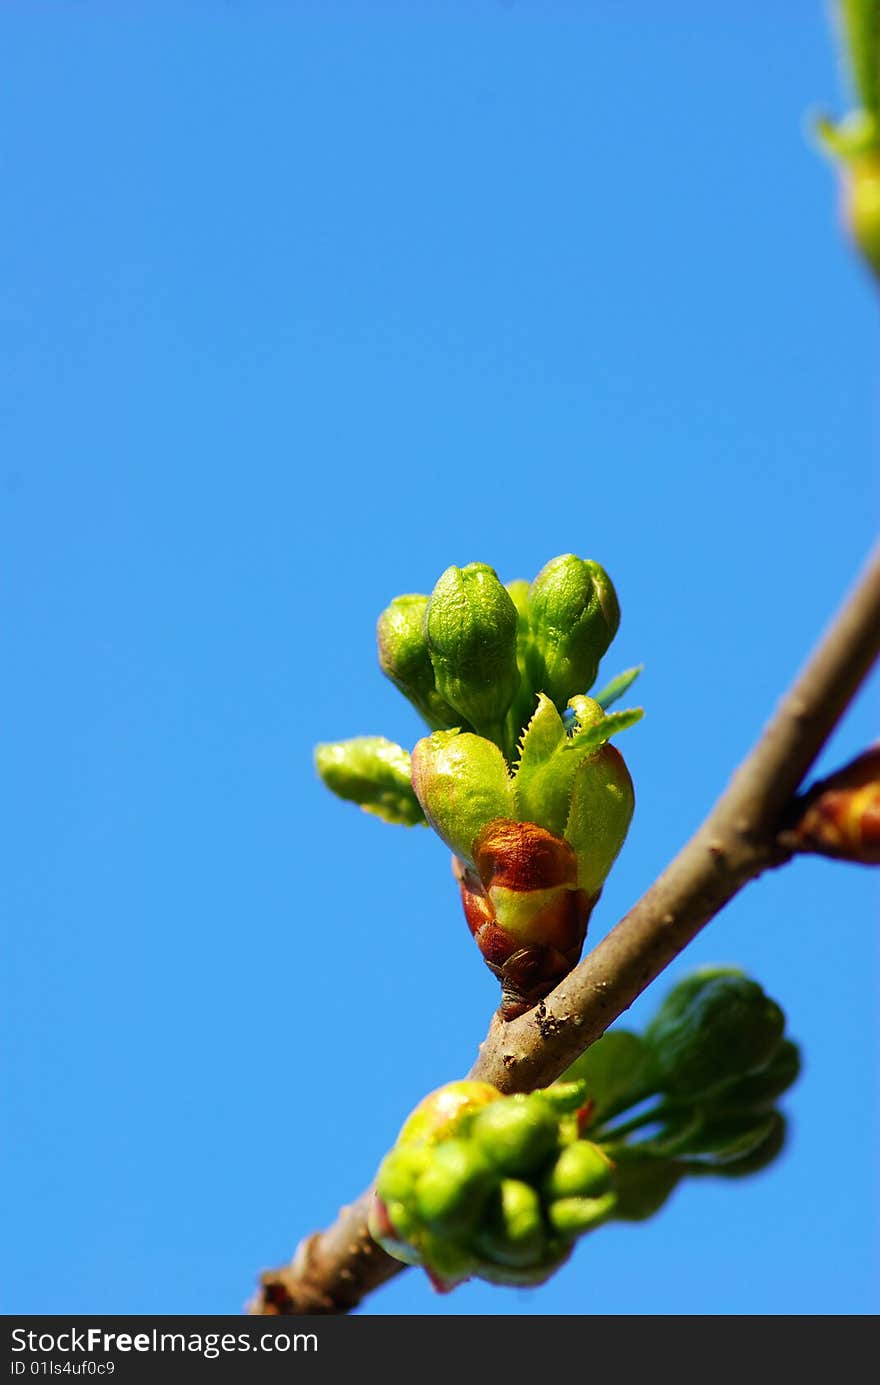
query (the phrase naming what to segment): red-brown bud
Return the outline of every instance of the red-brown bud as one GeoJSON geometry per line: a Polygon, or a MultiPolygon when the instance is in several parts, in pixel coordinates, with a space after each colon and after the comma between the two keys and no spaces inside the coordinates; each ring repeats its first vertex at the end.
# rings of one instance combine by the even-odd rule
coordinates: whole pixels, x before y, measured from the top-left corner
{"type": "Polygon", "coordinates": [[[800,815],[794,826],[782,836],[783,843],[795,851],[816,853],[865,865],[880,865],[880,744],[874,746],[835,774],[817,784],[802,803],[800,815]]]}
{"type": "Polygon", "coordinates": [[[551,991],[579,960],[590,915],[598,897],[578,888],[578,862],[570,844],[536,824],[498,818],[485,827],[474,843],[474,869],[454,856],[453,869],[459,881],[468,926],[487,965],[500,980],[502,988],[501,1017],[508,1021],[527,1011],[551,991]]]}

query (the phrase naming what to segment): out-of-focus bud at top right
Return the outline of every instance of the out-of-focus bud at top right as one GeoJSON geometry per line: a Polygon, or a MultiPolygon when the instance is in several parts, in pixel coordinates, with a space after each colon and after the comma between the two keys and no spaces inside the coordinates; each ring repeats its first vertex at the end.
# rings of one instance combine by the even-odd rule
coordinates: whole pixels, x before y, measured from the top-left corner
{"type": "Polygon", "coordinates": [[[781,834],[780,840],[795,851],[813,852],[865,865],[880,865],[880,745],[874,745],[841,770],[815,785],[798,807],[798,819],[792,827],[781,834]]]}
{"type": "Polygon", "coordinates": [[[492,568],[485,564],[473,563],[463,568],[451,566],[440,577],[429,600],[425,620],[425,631],[438,692],[445,699],[476,732],[499,744],[504,720],[519,685],[517,661],[517,608],[492,568]]]}
{"type": "Polygon", "coordinates": [[[448,729],[461,724],[461,716],[438,693],[424,628],[428,597],[421,594],[405,594],[395,598],[381,614],[377,623],[377,641],[380,666],[383,672],[408,699],[432,729],[448,729]]]}
{"type": "Polygon", "coordinates": [[[670,992],[643,1036],[654,1052],[661,1076],[660,1087],[678,1097],[700,1097],[721,1092],[727,1085],[765,1068],[771,1062],[783,1039],[786,1018],[780,1007],[766,995],[761,986],[734,968],[705,968],[684,979],[670,992]]]}
{"type": "Polygon", "coordinates": [[[610,577],[598,563],[567,554],[551,560],[533,581],[529,593],[529,617],[531,638],[527,653],[529,680],[535,691],[546,693],[561,712],[573,696],[587,692],[595,682],[600,661],[617,632],[620,616],[618,600],[610,577]]]}

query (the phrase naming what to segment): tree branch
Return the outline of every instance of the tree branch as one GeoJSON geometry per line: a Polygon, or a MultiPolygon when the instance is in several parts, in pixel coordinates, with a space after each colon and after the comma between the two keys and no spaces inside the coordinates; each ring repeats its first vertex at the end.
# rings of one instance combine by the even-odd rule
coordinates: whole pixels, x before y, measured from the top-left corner
{"type": "MultiPolygon", "coordinates": [[[[492,1083],[505,1092],[528,1091],[553,1081],[618,1018],[649,984],[748,881],[791,858],[779,834],[800,785],[880,652],[880,552],[875,555],[764,732],[701,827],[637,904],[536,1009],[506,1024],[496,1015],[469,1076],[492,1083]]],[[[265,1273],[250,1312],[260,1314],[338,1313],[351,1311],[365,1295],[404,1268],[373,1243],[366,1228],[372,1190],[368,1190],[327,1230],[304,1241],[290,1266],[265,1273]]]]}

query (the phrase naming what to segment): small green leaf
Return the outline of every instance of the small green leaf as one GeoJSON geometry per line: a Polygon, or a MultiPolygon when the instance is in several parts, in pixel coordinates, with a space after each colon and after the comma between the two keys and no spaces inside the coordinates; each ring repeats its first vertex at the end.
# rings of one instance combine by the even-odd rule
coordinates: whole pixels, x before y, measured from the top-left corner
{"type": "Polygon", "coordinates": [[[623,696],[645,668],[641,664],[624,671],[613,679],[599,692],[594,695],[594,699],[605,711],[616,701],[623,696]]]}
{"type": "Polygon", "coordinates": [[[404,748],[380,737],[361,737],[341,742],[319,744],[315,750],[315,762],[318,773],[327,787],[341,798],[357,804],[366,811],[390,823],[410,826],[425,823],[425,816],[413,790],[411,779],[410,755],[404,748]]]}
{"type": "MultiPolygon", "coordinates": [[[[583,753],[599,748],[614,736],[636,724],[641,720],[644,714],[643,708],[638,707],[610,713],[601,720],[576,731],[568,740],[565,750],[583,753]]],[[[572,698],[572,704],[579,700],[572,698]]]]}
{"type": "Polygon", "coordinates": [[[578,763],[563,753],[568,741],[560,714],[550,699],[543,693],[538,695],[538,706],[525,731],[521,745],[521,754],[514,780],[518,816],[520,820],[538,823],[557,836],[562,836],[568,814],[571,789],[578,763]]]}
{"type": "Polygon", "coordinates": [[[624,843],[634,809],[634,791],[632,781],[623,758],[614,747],[603,745],[590,751],[580,760],[572,784],[569,813],[564,832],[565,839],[575,852],[578,869],[578,886],[592,896],[597,895],[624,843]]]}

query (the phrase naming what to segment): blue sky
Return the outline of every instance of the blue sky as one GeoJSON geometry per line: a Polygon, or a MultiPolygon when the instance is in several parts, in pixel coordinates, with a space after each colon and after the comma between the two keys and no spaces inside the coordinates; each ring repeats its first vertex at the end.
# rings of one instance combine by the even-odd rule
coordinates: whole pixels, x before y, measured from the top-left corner
{"type": "MultiPolygon", "coordinates": [[[[489,561],[508,580],[567,550],[602,561],[618,586],[624,619],[605,672],[644,660],[645,721],[625,738],[639,803],[630,837],[590,927],[598,938],[645,888],[706,812],[854,577],[877,529],[878,357],[874,292],[839,235],[833,175],[805,134],[807,112],[844,103],[826,12],[821,5],[631,3],[465,0],[374,3],[6,2],[0,51],[3,294],[0,316],[3,685],[2,916],[3,1304],[6,1312],[236,1313],[260,1268],[279,1263],[366,1184],[408,1109],[428,1090],[468,1069],[497,998],[460,915],[444,848],[426,832],[387,827],[330,798],[311,769],[314,741],[377,732],[411,746],[421,728],[375,664],[374,619],[396,592],[428,590],[449,562],[489,561]]],[[[868,871],[805,861],[750,886],[669,973],[706,961],[739,962],[785,1005],[807,1066],[787,1105],[794,1132],[785,1158],[758,1179],[683,1188],[650,1225],[601,1229],[546,1288],[530,1293],[472,1284],[441,1300],[412,1272],[369,1300],[366,1313],[869,1313],[877,1309],[877,894],[868,871]]],[[[820,765],[831,769],[876,735],[876,680],[837,732],[820,765]]],[[[642,1023],[663,984],[631,1012],[642,1023]]]]}

